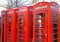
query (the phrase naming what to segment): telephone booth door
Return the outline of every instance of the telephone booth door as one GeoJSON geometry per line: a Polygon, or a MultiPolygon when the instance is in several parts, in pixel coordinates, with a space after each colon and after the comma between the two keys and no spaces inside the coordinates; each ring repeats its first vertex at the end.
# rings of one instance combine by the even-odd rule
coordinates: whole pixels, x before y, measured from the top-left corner
{"type": "Polygon", "coordinates": [[[58,35],[60,35],[59,31],[60,31],[59,27],[60,29],[59,23],[60,25],[59,21],[60,23],[59,18],[59,5],[57,3],[53,2],[49,3],[51,4],[51,8],[52,20],[52,31],[53,29],[52,36],[53,34],[52,38],[53,36],[52,42],[60,42],[60,36],[58,35]]]}
{"type": "Polygon", "coordinates": [[[15,25],[16,21],[15,19],[17,18],[15,18],[16,16],[15,17],[16,14],[14,10],[12,9],[10,10],[9,10],[5,13],[4,22],[4,42],[17,42],[15,41],[16,39],[16,23],[15,25]]]}
{"type": "Polygon", "coordinates": [[[7,19],[5,17],[6,11],[2,11],[1,14],[1,42],[4,42],[4,26],[5,22],[4,24],[4,19],[7,19]]]}
{"type": "Polygon", "coordinates": [[[7,13],[6,12],[8,11],[2,13],[6,14],[4,16],[4,21],[3,19],[4,25],[4,42],[7,42],[7,13]]]}
{"type": "MultiPolygon", "coordinates": [[[[48,13],[48,10],[50,6],[49,6],[49,3],[48,2],[41,2],[36,4],[36,5],[34,5],[34,11],[33,11],[33,42],[48,42],[48,27],[49,25],[48,25],[49,23],[48,22],[49,19],[48,19],[48,15],[51,13],[48,13]],[[48,6],[49,6],[49,7],[48,6]]],[[[50,23],[52,23],[50,22],[50,23]]],[[[49,28],[50,28],[50,27],[49,28]]]]}
{"type": "Polygon", "coordinates": [[[18,10],[18,15],[17,28],[17,42],[30,42],[30,31],[29,20],[30,22],[29,17],[28,8],[24,6],[22,8],[21,6],[18,10]]]}
{"type": "Polygon", "coordinates": [[[42,10],[38,12],[37,11],[34,15],[33,13],[33,42],[47,42],[47,24],[48,26],[47,21],[47,15],[46,17],[47,13],[47,12],[43,10],[42,10]],[[44,12],[43,13],[43,11],[44,11],[44,12]]]}

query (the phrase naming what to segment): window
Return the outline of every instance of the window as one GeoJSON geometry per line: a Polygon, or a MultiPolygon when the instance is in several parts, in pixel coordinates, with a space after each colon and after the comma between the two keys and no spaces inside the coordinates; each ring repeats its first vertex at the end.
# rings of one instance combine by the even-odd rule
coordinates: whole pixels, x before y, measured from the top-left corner
{"type": "Polygon", "coordinates": [[[57,42],[57,38],[56,40],[53,41],[56,42],[57,42]]]}
{"type": "Polygon", "coordinates": [[[24,19],[23,14],[21,14],[20,17],[20,27],[23,28],[23,24],[24,25],[23,23],[24,21],[23,17],[24,19]]]}
{"type": "Polygon", "coordinates": [[[24,14],[20,14],[19,16],[19,20],[20,24],[19,22],[20,26],[19,28],[19,32],[20,36],[19,34],[20,40],[20,42],[24,42],[24,14]]]}
{"type": "Polygon", "coordinates": [[[12,16],[8,16],[7,18],[8,22],[7,20],[8,24],[7,23],[8,27],[8,42],[11,42],[11,24],[12,26],[11,22],[12,23],[11,19],[12,21],[12,16]]]}
{"type": "Polygon", "coordinates": [[[40,14],[36,14],[36,20],[35,18],[36,22],[35,25],[36,23],[35,27],[36,26],[35,31],[36,35],[35,33],[35,38],[37,38],[36,42],[42,42],[43,36],[44,38],[43,33],[43,29],[45,26],[45,14],[43,13],[38,13],[40,14]]]}
{"type": "Polygon", "coordinates": [[[57,34],[54,34],[54,38],[57,38],[57,34]]]}
{"type": "Polygon", "coordinates": [[[57,42],[58,34],[57,34],[58,22],[58,14],[55,14],[54,12],[53,17],[53,24],[54,36],[54,42],[57,42]]]}
{"type": "Polygon", "coordinates": [[[53,24],[53,27],[56,28],[58,27],[57,24],[53,24]]]}
{"type": "Polygon", "coordinates": [[[57,33],[57,29],[54,29],[54,33],[57,33]]]}
{"type": "Polygon", "coordinates": [[[36,28],[43,28],[44,27],[44,23],[43,25],[44,21],[45,17],[44,19],[45,16],[44,13],[39,13],[41,14],[37,14],[36,23],[37,21],[36,26],[36,28]]]}
{"type": "Polygon", "coordinates": [[[20,39],[20,42],[24,42],[24,40],[22,39],[20,39]]]}

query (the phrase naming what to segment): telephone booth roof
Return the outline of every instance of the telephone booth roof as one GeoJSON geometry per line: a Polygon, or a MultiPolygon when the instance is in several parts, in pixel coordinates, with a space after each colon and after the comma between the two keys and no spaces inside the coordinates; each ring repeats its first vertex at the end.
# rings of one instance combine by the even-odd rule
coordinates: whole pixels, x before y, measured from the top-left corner
{"type": "Polygon", "coordinates": [[[33,7],[33,6],[22,6],[17,9],[23,10],[22,9],[34,8],[33,7]]]}
{"type": "Polygon", "coordinates": [[[28,6],[23,6],[18,8],[18,12],[16,13],[22,13],[20,14],[25,13],[26,13],[28,9],[28,6]]]}
{"type": "Polygon", "coordinates": [[[59,4],[55,2],[50,2],[51,5],[55,5],[55,6],[59,7],[59,4]]]}
{"type": "Polygon", "coordinates": [[[50,3],[48,2],[40,2],[36,4],[33,6],[36,7],[43,5],[48,5],[50,3]]]}
{"type": "Polygon", "coordinates": [[[11,8],[5,11],[7,11],[7,15],[8,14],[16,13],[17,8],[11,8]]]}
{"type": "Polygon", "coordinates": [[[59,7],[58,3],[54,2],[40,2],[36,4],[35,3],[34,7],[45,5],[53,5],[59,7]]]}
{"type": "Polygon", "coordinates": [[[18,8],[19,10],[26,9],[27,9],[27,6],[22,6],[18,8]]]}

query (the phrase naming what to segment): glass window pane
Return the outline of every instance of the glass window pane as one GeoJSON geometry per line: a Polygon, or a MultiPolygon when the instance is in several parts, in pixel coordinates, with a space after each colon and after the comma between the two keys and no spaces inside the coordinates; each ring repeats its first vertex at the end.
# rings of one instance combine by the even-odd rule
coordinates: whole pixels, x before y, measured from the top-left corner
{"type": "Polygon", "coordinates": [[[56,34],[54,34],[54,38],[57,38],[58,35],[56,34]]]}
{"type": "Polygon", "coordinates": [[[56,40],[58,39],[54,40],[54,42],[59,42],[56,40]]]}
{"type": "Polygon", "coordinates": [[[36,28],[43,28],[44,27],[44,23],[43,25],[44,21],[45,17],[44,19],[44,13],[39,13],[41,14],[37,14],[36,22],[37,24],[36,23],[36,28]]]}
{"type": "Polygon", "coordinates": [[[54,32],[54,42],[57,42],[57,39],[55,38],[58,38],[57,30],[58,26],[58,14],[55,14],[54,12],[53,17],[53,26],[54,30],[53,28],[54,32]]]}

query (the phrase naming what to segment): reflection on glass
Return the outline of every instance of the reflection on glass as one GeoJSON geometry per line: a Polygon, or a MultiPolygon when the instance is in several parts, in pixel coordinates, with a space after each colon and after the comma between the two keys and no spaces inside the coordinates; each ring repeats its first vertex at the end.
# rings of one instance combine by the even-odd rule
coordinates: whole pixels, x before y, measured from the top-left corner
{"type": "Polygon", "coordinates": [[[43,24],[44,26],[43,21],[45,20],[43,14],[44,13],[39,13],[41,14],[37,14],[36,17],[36,28],[39,28],[37,29],[36,30],[36,34],[37,32],[36,37],[38,40],[35,41],[38,42],[42,42],[43,34],[42,36],[43,32],[43,24]]]}
{"type": "Polygon", "coordinates": [[[39,24],[35,25],[39,28],[42,28],[43,26],[42,21],[44,20],[41,18],[45,17],[43,15],[43,13],[39,13],[41,14],[37,14],[37,18],[35,19],[37,19],[37,23],[39,24]]]}
{"type": "Polygon", "coordinates": [[[24,36],[24,20],[23,19],[24,17],[22,13],[20,16],[20,42],[24,42],[24,38],[23,40],[24,36]]]}
{"type": "Polygon", "coordinates": [[[11,16],[8,16],[8,42],[11,42],[11,21],[12,23],[11,19],[12,20],[11,16]]]}
{"type": "Polygon", "coordinates": [[[58,26],[58,14],[55,14],[54,12],[53,17],[53,23],[54,35],[54,42],[59,42],[57,40],[58,36],[57,32],[58,28],[57,30],[58,26]]]}

